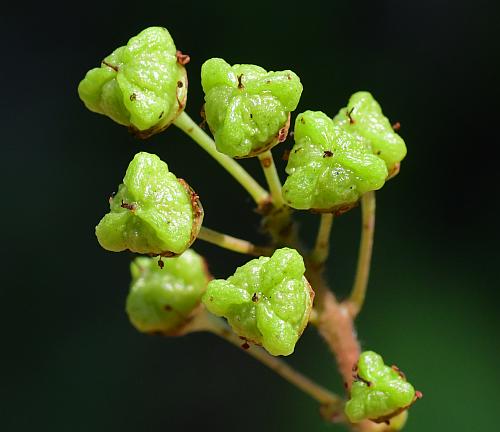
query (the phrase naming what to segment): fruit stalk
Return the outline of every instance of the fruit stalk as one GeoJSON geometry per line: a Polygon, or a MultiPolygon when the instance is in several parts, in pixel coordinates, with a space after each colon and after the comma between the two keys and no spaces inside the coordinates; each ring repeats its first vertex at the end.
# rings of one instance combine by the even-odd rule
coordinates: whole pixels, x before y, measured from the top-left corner
{"type": "Polygon", "coordinates": [[[269,200],[269,193],[257,183],[255,179],[233,159],[217,151],[214,141],[194,122],[188,114],[183,111],[174,122],[176,126],[188,135],[208,153],[245,188],[259,206],[264,206],[269,200]]]}
{"type": "Polygon", "coordinates": [[[361,239],[359,251],[357,267],[355,279],[349,299],[347,301],[350,314],[354,319],[360,311],[363,305],[366,294],[370,269],[374,237],[376,201],[374,190],[364,194],[361,199],[362,215],[362,226],[361,239]]]}
{"type": "Polygon", "coordinates": [[[297,387],[317,401],[323,406],[327,406],[333,411],[342,412],[344,402],[340,397],[321,386],[291,367],[280,359],[269,354],[261,348],[247,343],[234,333],[224,321],[205,311],[196,318],[197,324],[195,329],[209,331],[236,346],[240,348],[244,348],[244,351],[271,369],[286,380],[297,387]]]}
{"type": "Polygon", "coordinates": [[[266,178],[270,191],[272,197],[273,203],[276,208],[280,208],[286,205],[282,195],[282,187],[280,179],[278,174],[276,168],[272,154],[271,150],[268,150],[258,155],[259,160],[266,178]]]}
{"type": "Polygon", "coordinates": [[[333,213],[322,213],[321,215],[320,224],[314,248],[311,254],[311,262],[319,266],[323,265],[327,258],[329,253],[330,245],[330,236],[333,223],[334,217],[333,213]]]}
{"type": "Polygon", "coordinates": [[[250,242],[222,233],[216,231],[205,227],[201,227],[198,237],[200,239],[211,243],[225,249],[244,254],[255,256],[268,256],[272,255],[273,249],[268,247],[257,246],[250,242]]]}

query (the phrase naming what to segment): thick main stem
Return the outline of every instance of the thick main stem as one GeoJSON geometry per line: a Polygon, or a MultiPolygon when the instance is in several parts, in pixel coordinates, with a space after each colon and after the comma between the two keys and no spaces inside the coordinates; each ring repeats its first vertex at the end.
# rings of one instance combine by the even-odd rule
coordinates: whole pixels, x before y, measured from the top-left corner
{"type": "Polygon", "coordinates": [[[315,245],[310,258],[313,263],[320,266],[325,262],[328,256],[330,247],[330,238],[331,230],[334,218],[333,213],[324,213],[321,215],[320,224],[315,245]]]}
{"type": "Polygon", "coordinates": [[[270,200],[269,193],[259,185],[253,177],[234,160],[216,149],[215,144],[211,138],[190,118],[188,114],[183,111],[173,123],[187,134],[215,159],[221,165],[245,188],[259,206],[263,206],[270,200]]]}
{"type": "Polygon", "coordinates": [[[270,256],[274,249],[267,247],[257,246],[248,241],[237,238],[202,226],[197,237],[200,239],[209,242],[218,246],[235,252],[256,256],[263,256],[261,255],[270,256]]]}
{"type": "MultiPolygon", "coordinates": [[[[343,402],[341,398],[300,373],[278,358],[270,355],[266,351],[259,347],[251,345],[244,351],[265,365],[323,405],[327,405],[330,409],[341,411],[343,402]]],[[[238,347],[247,346],[227,325],[224,321],[210,314],[205,311],[203,317],[203,324],[200,325],[200,329],[209,331],[217,335],[232,344],[238,347]]]]}
{"type": "MultiPolygon", "coordinates": [[[[316,291],[317,295],[315,302],[317,306],[314,324],[336,359],[339,371],[344,381],[347,391],[351,387],[353,379],[353,367],[358,361],[361,350],[355,329],[353,319],[346,304],[338,302],[335,296],[329,289],[323,275],[323,267],[316,267],[312,266],[308,270],[307,278],[316,291]]],[[[350,425],[353,430],[360,432],[382,432],[387,430],[385,428],[370,421],[364,421],[354,425],[350,425]]],[[[331,418],[337,420],[339,418],[333,413],[331,418]]]]}
{"type": "Polygon", "coordinates": [[[320,333],[328,345],[335,357],[337,362],[339,371],[348,389],[351,386],[353,377],[352,369],[359,359],[360,351],[360,347],[354,326],[353,320],[346,306],[338,302],[333,293],[326,289],[323,293],[322,308],[320,312],[317,326],[320,333]]]}
{"type": "Polygon", "coordinates": [[[359,251],[357,267],[355,279],[349,299],[347,301],[351,315],[354,317],[358,314],[362,307],[365,299],[369,276],[372,253],[375,227],[375,213],[376,207],[375,192],[371,191],[363,195],[361,200],[362,212],[362,224],[361,239],[359,251]]]}
{"type": "Polygon", "coordinates": [[[272,154],[270,149],[258,155],[259,160],[266,178],[270,191],[273,201],[275,207],[280,208],[286,205],[282,195],[282,187],[280,179],[278,175],[272,154]]]}
{"type": "Polygon", "coordinates": [[[352,368],[359,358],[360,351],[360,347],[355,330],[353,320],[346,306],[338,301],[327,285],[323,273],[324,267],[317,267],[308,263],[306,276],[316,293],[315,304],[317,315],[314,324],[332,352],[337,362],[339,371],[346,385],[350,387],[352,380],[352,368]]]}

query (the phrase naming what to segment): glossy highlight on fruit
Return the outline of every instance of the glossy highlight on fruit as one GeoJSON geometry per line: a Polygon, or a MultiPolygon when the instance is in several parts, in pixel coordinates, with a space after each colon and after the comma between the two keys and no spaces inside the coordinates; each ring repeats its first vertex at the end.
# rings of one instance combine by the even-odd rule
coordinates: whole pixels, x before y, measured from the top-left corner
{"type": "Polygon", "coordinates": [[[160,333],[172,335],[179,331],[190,319],[193,312],[197,307],[210,279],[204,259],[191,249],[187,249],[182,255],[164,260],[163,268],[158,265],[158,258],[138,257],[131,264],[132,281],[126,303],[126,310],[131,322],[139,331],[147,333],[160,333]]]}
{"type": "Polygon", "coordinates": [[[217,149],[228,156],[242,158],[256,155],[269,149],[286,138],[288,130],[290,112],[296,110],[302,91],[302,85],[298,76],[291,71],[269,72],[258,66],[243,64],[230,65],[220,58],[212,58],[203,64],[201,74],[202,84],[205,95],[205,112],[206,120],[214,136],[217,149]]]}
{"type": "Polygon", "coordinates": [[[271,355],[290,355],[294,350],[295,345],[308,322],[314,294],[304,275],[305,269],[303,259],[295,249],[283,248],[275,251],[272,257],[262,257],[253,260],[238,268],[234,275],[225,280],[220,279],[211,281],[202,300],[209,311],[216,315],[225,317],[235,332],[244,339],[262,345],[271,355]]]}
{"type": "Polygon", "coordinates": [[[360,135],[368,140],[368,145],[372,153],[382,159],[386,164],[390,177],[394,176],[399,170],[399,165],[405,156],[407,150],[404,140],[394,131],[393,127],[389,121],[383,114],[380,106],[369,92],[361,91],[352,95],[346,108],[342,108],[334,120],[343,126],[347,131],[360,135]]]}
{"type": "Polygon", "coordinates": [[[383,186],[388,175],[386,164],[382,159],[372,153],[368,140],[359,134],[348,131],[343,123],[330,118],[321,111],[307,111],[297,116],[294,133],[295,143],[290,153],[286,171],[289,175],[282,189],[284,199],[292,207],[298,209],[312,209],[323,212],[342,212],[354,206],[362,194],[379,189],[383,186]]]}
{"type": "Polygon", "coordinates": [[[350,421],[354,423],[367,419],[379,422],[385,421],[399,414],[413,403],[416,397],[416,393],[412,385],[406,381],[405,377],[397,368],[386,366],[381,356],[371,350],[361,353],[357,366],[357,374],[352,385],[350,398],[345,407],[345,412],[350,421]]]}
{"type": "Polygon", "coordinates": [[[198,234],[203,218],[203,210],[197,196],[183,179],[178,179],[169,170],[167,164],[154,154],[142,152],[135,155],[116,194],[110,200],[110,212],[104,216],[96,228],[96,235],[101,246],[105,249],[116,252],[127,250],[143,254],[170,256],[182,254],[192,243],[198,234]]]}
{"type": "Polygon", "coordinates": [[[184,66],[178,61],[176,47],[168,31],[162,27],[150,27],[130,39],[127,45],[118,48],[103,60],[100,67],[91,69],[80,83],[78,89],[79,96],[89,110],[108,116],[116,122],[129,127],[138,137],[145,138],[168,127],[184,108],[187,96],[187,78],[184,66]]]}

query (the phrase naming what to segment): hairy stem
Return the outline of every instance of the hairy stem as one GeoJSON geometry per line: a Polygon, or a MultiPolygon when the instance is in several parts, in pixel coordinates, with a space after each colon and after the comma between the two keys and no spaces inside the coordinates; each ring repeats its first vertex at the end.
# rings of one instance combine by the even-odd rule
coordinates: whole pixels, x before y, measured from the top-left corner
{"type": "Polygon", "coordinates": [[[284,200],[282,196],[282,187],[280,179],[278,175],[272,154],[270,149],[258,155],[259,160],[266,178],[271,194],[274,205],[276,208],[280,208],[286,205],[284,200]]]}
{"type": "Polygon", "coordinates": [[[214,141],[190,118],[188,114],[183,111],[173,123],[187,134],[215,159],[221,165],[247,190],[259,207],[264,205],[269,201],[270,197],[268,192],[258,184],[256,180],[234,160],[226,155],[217,151],[214,141]]]}
{"type": "Polygon", "coordinates": [[[349,298],[347,301],[350,313],[354,317],[359,313],[363,305],[365,298],[367,289],[372,253],[374,236],[375,222],[375,213],[376,207],[375,192],[371,191],[364,194],[361,199],[362,213],[362,226],[361,239],[359,251],[356,275],[352,290],[349,298]]]}
{"type": "Polygon", "coordinates": [[[357,337],[352,318],[346,306],[338,302],[334,295],[330,290],[323,293],[322,308],[320,312],[317,326],[321,335],[328,345],[335,357],[337,362],[339,371],[348,389],[351,386],[353,377],[352,368],[357,363],[360,353],[360,346],[357,337]]]}
{"type": "Polygon", "coordinates": [[[218,246],[235,252],[256,256],[269,256],[273,254],[273,249],[269,247],[257,246],[250,242],[222,233],[216,231],[202,226],[197,237],[200,239],[209,242],[218,246]]]}
{"type": "Polygon", "coordinates": [[[346,306],[342,303],[338,302],[335,296],[329,288],[324,278],[324,266],[319,267],[308,263],[306,273],[306,277],[316,293],[315,302],[316,315],[313,321],[319,332],[337,361],[339,372],[349,389],[352,381],[352,368],[359,358],[360,352],[360,347],[355,330],[353,320],[346,306]]]}
{"type": "MultiPolygon", "coordinates": [[[[343,406],[343,399],[306,377],[278,358],[270,355],[263,349],[257,346],[251,345],[244,351],[271,369],[286,380],[300,389],[324,406],[328,406],[332,410],[341,411],[343,406]]],[[[238,347],[247,346],[244,341],[237,336],[222,319],[216,317],[205,310],[195,319],[198,323],[193,330],[202,330],[209,331],[224,339],[230,343],[238,347]]]]}
{"type": "Polygon", "coordinates": [[[317,265],[321,265],[325,262],[327,258],[329,253],[330,243],[330,235],[334,217],[332,213],[323,213],[321,215],[320,224],[314,248],[311,254],[311,261],[317,265]]]}

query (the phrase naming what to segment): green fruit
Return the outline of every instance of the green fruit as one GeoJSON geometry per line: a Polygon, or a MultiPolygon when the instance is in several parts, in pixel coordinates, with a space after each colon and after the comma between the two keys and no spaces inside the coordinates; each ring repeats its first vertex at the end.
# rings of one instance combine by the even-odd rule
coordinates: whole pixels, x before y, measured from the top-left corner
{"type": "Polygon", "coordinates": [[[168,31],[161,27],[149,27],[128,41],[126,46],[120,47],[102,61],[100,68],[91,69],[80,83],[78,89],[80,98],[91,111],[106,115],[118,123],[127,126],[141,138],[145,138],[168,127],[184,108],[187,96],[187,78],[184,66],[178,62],[174,43],[168,31]]]}
{"type": "Polygon", "coordinates": [[[322,112],[306,111],[298,116],[295,123],[295,144],[290,153],[286,171],[289,175],[283,187],[283,197],[290,206],[297,209],[313,209],[324,212],[342,212],[352,207],[364,193],[379,189],[383,186],[388,174],[385,162],[377,156],[372,154],[368,140],[359,134],[349,132],[339,121],[331,119],[322,112]]]}
{"type": "Polygon", "coordinates": [[[409,407],[415,399],[416,392],[411,384],[407,382],[402,373],[397,369],[385,365],[381,356],[371,350],[361,353],[357,366],[357,374],[351,388],[350,400],[346,403],[345,412],[350,421],[354,423],[367,419],[379,422],[387,420],[409,407]]]}
{"type": "Polygon", "coordinates": [[[297,75],[291,71],[269,72],[258,66],[244,64],[231,66],[221,58],[212,58],[203,64],[201,74],[202,84],[205,95],[205,113],[207,122],[214,136],[217,149],[228,156],[240,158],[254,156],[267,150],[285,139],[288,131],[290,112],[296,109],[302,92],[302,86],[297,75]]]}
{"type": "Polygon", "coordinates": [[[235,274],[226,280],[215,280],[210,282],[202,300],[208,310],[216,315],[226,317],[233,330],[244,339],[261,345],[273,355],[288,355],[293,352],[296,343],[308,322],[314,293],[304,276],[305,269],[303,259],[295,249],[283,248],[275,251],[272,257],[262,257],[252,260],[236,270],[235,274]]]}
{"type": "Polygon", "coordinates": [[[406,155],[406,146],[404,141],[394,130],[389,121],[383,114],[380,106],[369,92],[357,92],[351,96],[347,107],[342,108],[334,120],[343,126],[346,130],[360,135],[368,140],[371,151],[385,162],[389,173],[390,178],[399,171],[399,164],[406,155]]]}
{"type": "Polygon", "coordinates": [[[197,196],[183,179],[177,179],[173,173],[169,172],[167,164],[153,154],[142,152],[135,155],[115,196],[110,199],[110,212],[104,216],[96,228],[96,234],[99,242],[104,249],[116,252],[125,250],[145,254],[169,256],[181,254],[190,246],[198,234],[203,218],[203,210],[197,196]]]}
{"type": "Polygon", "coordinates": [[[139,331],[147,333],[154,332],[160,332],[166,334],[176,334],[189,320],[193,312],[199,304],[202,295],[210,278],[204,259],[190,248],[180,256],[165,260],[163,269],[158,264],[157,259],[142,257],[136,258],[131,265],[132,282],[126,304],[126,310],[131,322],[139,331]]]}

